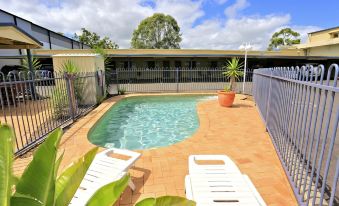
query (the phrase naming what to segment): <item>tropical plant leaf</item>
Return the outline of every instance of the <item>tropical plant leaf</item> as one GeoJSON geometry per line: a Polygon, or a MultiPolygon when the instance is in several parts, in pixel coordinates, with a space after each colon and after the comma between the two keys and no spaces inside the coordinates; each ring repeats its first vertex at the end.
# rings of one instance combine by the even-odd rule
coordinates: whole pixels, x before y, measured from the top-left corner
{"type": "MultiPolygon", "coordinates": [[[[33,71],[38,70],[40,69],[42,65],[41,64],[39,60],[37,58],[33,57],[32,60],[32,66],[33,71]]],[[[29,66],[28,59],[26,56],[23,60],[23,62],[22,66],[24,69],[24,70],[28,71],[30,70],[29,66]]]]}
{"type": "Polygon", "coordinates": [[[12,185],[17,185],[18,181],[19,183],[20,178],[12,174],[12,183],[11,181],[12,185]]]}
{"type": "Polygon", "coordinates": [[[183,197],[173,196],[161,196],[163,197],[153,198],[148,198],[141,201],[136,204],[135,206],[184,206],[195,206],[196,204],[195,202],[187,199],[183,197]]]}
{"type": "Polygon", "coordinates": [[[79,68],[78,67],[73,61],[69,60],[68,60],[64,63],[63,63],[62,67],[62,71],[69,74],[74,74],[78,72],[79,72],[79,68]]]}
{"type": "Polygon", "coordinates": [[[54,169],[55,171],[54,172],[56,178],[57,176],[57,174],[62,160],[64,155],[65,150],[63,150],[63,151],[56,161],[55,163],[55,167],[54,169]]]}
{"type": "Polygon", "coordinates": [[[68,167],[58,178],[56,183],[55,202],[55,206],[61,206],[68,205],[74,195],[85,175],[96,154],[98,150],[98,148],[96,147],[89,151],[85,156],[80,158],[79,160],[68,167]]]}
{"type": "Polygon", "coordinates": [[[224,75],[228,78],[230,78],[230,90],[234,90],[235,86],[235,82],[237,78],[238,79],[245,74],[243,72],[241,69],[243,67],[244,63],[239,61],[241,60],[238,58],[232,58],[231,60],[227,60],[226,63],[226,65],[222,68],[226,70],[225,71],[221,73],[224,75]]]}
{"type": "Polygon", "coordinates": [[[41,144],[35,153],[32,160],[25,170],[18,183],[16,187],[16,192],[22,194],[28,195],[38,200],[44,204],[49,206],[54,204],[55,182],[55,165],[57,153],[57,149],[62,135],[62,131],[60,128],[53,131],[47,138],[43,144],[41,144]]]}
{"type": "Polygon", "coordinates": [[[27,195],[19,194],[21,193],[16,193],[15,195],[11,197],[11,205],[16,206],[42,206],[43,204],[43,203],[32,197],[27,195]]]}
{"type": "Polygon", "coordinates": [[[156,204],[156,199],[154,198],[148,198],[144,199],[137,203],[135,206],[152,206],[156,204]]]}
{"type": "Polygon", "coordinates": [[[12,173],[13,153],[13,149],[12,140],[14,136],[12,130],[9,126],[5,125],[0,125],[0,205],[3,206],[9,206],[10,202],[11,191],[12,183],[12,173]]]}
{"type": "Polygon", "coordinates": [[[119,198],[123,192],[126,188],[128,184],[130,177],[129,175],[125,175],[124,177],[117,181],[108,184],[104,186],[97,190],[95,194],[90,198],[86,205],[87,206],[99,206],[97,205],[104,206],[110,206],[114,204],[119,198]]]}

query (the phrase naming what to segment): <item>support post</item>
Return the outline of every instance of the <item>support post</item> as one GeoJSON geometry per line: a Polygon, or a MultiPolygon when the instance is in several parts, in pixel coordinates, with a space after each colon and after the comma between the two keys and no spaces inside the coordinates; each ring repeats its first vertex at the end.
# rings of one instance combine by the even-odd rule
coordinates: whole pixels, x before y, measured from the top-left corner
{"type": "Polygon", "coordinates": [[[180,68],[176,67],[176,91],[178,94],[179,90],[179,69],[180,68]]]}
{"type": "Polygon", "coordinates": [[[120,89],[119,84],[119,71],[117,70],[119,70],[117,67],[116,72],[116,77],[117,91],[118,96],[119,94],[120,89]]]}
{"type": "Polygon", "coordinates": [[[247,48],[245,48],[245,56],[244,69],[243,82],[242,89],[242,93],[245,94],[245,87],[246,77],[247,63],[247,48]]]}
{"type": "Polygon", "coordinates": [[[34,70],[33,65],[32,57],[30,49],[28,49],[26,50],[27,56],[27,58],[29,70],[32,74],[32,83],[30,84],[30,88],[33,101],[34,100],[36,100],[35,82],[35,74],[34,70]]]}

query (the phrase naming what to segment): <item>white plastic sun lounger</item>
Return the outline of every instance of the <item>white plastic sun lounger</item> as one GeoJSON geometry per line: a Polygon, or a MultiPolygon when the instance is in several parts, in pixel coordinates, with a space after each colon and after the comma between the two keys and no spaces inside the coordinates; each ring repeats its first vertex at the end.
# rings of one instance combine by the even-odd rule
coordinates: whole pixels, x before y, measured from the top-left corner
{"type": "Polygon", "coordinates": [[[247,175],[243,175],[231,159],[224,155],[193,155],[189,157],[189,174],[185,178],[186,197],[191,200],[195,200],[198,206],[264,206],[266,205],[259,193],[257,191],[247,175]],[[206,165],[200,165],[195,162],[195,160],[215,160],[225,162],[221,165],[212,164],[206,165]]]}
{"type": "MultiPolygon", "coordinates": [[[[107,184],[118,180],[127,174],[128,171],[140,157],[141,154],[136,152],[120,149],[108,149],[102,152],[101,152],[96,155],[87,172],[79,187],[69,205],[80,206],[85,205],[91,197],[98,189],[107,184]],[[110,157],[111,154],[117,154],[126,156],[131,157],[127,160],[124,160],[116,158],[110,157]]],[[[129,184],[132,190],[135,190],[135,186],[130,179],[129,184]]]]}

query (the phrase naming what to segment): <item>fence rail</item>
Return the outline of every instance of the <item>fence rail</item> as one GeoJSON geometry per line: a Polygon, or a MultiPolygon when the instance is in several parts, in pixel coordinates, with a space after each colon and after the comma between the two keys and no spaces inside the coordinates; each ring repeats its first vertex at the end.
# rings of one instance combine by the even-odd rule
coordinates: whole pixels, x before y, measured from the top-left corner
{"type": "Polygon", "coordinates": [[[337,83],[339,71],[338,65],[334,64],[327,68],[321,65],[316,68],[298,67],[270,68],[259,69],[254,71],[253,82],[253,95],[257,106],[275,147],[281,162],[292,186],[295,194],[300,205],[339,205],[338,199],[339,195],[338,189],[339,163],[339,140],[337,131],[339,118],[339,88],[337,83]]]}
{"type": "Polygon", "coordinates": [[[15,137],[15,151],[16,155],[22,154],[43,140],[46,135],[58,127],[64,127],[70,124],[76,119],[88,112],[96,105],[96,96],[88,97],[96,89],[104,89],[98,85],[98,73],[91,72],[87,73],[79,73],[73,74],[42,72],[38,71],[34,73],[30,72],[10,72],[7,74],[0,73],[0,103],[2,111],[0,115],[0,122],[10,124],[14,129],[15,137]]]}
{"type": "MultiPolygon", "coordinates": [[[[118,89],[128,92],[180,92],[203,91],[214,91],[223,89],[229,80],[222,74],[225,69],[219,68],[144,68],[133,68],[129,69],[119,68],[112,75],[114,77],[110,85],[117,85],[118,89]]],[[[252,78],[253,70],[247,68],[244,93],[251,94],[252,90],[252,78]]],[[[243,92],[243,77],[237,80],[237,92],[243,92]]]]}

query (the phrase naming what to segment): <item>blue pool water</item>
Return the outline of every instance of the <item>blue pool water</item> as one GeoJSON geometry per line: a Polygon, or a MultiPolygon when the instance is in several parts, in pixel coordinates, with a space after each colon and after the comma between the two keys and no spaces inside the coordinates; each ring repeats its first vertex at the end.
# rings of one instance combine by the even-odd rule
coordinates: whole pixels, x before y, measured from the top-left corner
{"type": "Polygon", "coordinates": [[[93,143],[97,145],[110,148],[110,147],[131,149],[141,149],[165,146],[178,142],[192,135],[198,129],[199,123],[196,108],[197,102],[216,98],[216,96],[198,95],[173,95],[171,96],[148,96],[130,97],[122,100],[110,108],[102,118],[96,124],[89,134],[89,140],[93,143]]]}

